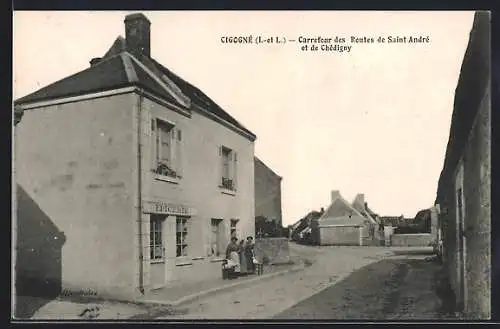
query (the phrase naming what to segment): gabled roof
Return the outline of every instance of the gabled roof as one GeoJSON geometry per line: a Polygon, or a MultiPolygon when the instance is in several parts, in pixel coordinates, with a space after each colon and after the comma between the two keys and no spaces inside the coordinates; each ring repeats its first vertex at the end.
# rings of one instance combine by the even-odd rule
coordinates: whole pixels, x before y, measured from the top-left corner
{"type": "Polygon", "coordinates": [[[332,201],[331,205],[326,209],[323,215],[319,218],[318,222],[324,222],[328,221],[329,224],[346,224],[346,218],[349,219],[347,223],[358,224],[363,224],[364,220],[364,216],[357,210],[338,193],[332,201]]]}
{"type": "Polygon", "coordinates": [[[372,224],[376,224],[377,222],[371,215],[366,206],[364,202],[364,199],[359,199],[361,198],[356,197],[352,204],[352,207],[358,211],[361,215],[369,220],[372,224]]]}
{"type": "Polygon", "coordinates": [[[282,179],[282,177],[275,172],[270,168],[261,160],[258,157],[254,156],[254,161],[260,165],[264,167],[270,172],[276,176],[277,178],[282,179]]]}
{"type": "Polygon", "coordinates": [[[153,59],[143,55],[138,58],[126,51],[124,38],[119,36],[103,57],[100,62],[84,70],[53,83],[15,101],[15,105],[27,104],[45,100],[50,100],[121,88],[128,86],[139,86],[159,97],[186,109],[191,109],[190,105],[194,104],[215,116],[233,125],[251,136],[252,141],[257,137],[219,106],[199,89],[184,80],[153,59]]]}
{"type": "Polygon", "coordinates": [[[301,226],[301,224],[304,225],[309,225],[309,222],[313,220],[319,219],[321,216],[321,212],[315,211],[314,210],[310,212],[307,215],[300,219],[292,225],[292,230],[295,230],[301,226]]]}

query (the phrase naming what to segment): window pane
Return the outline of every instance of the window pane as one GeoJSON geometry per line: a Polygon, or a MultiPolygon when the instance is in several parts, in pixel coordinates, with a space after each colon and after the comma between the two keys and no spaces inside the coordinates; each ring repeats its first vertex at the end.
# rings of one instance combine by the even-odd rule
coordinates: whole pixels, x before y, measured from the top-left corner
{"type": "Polygon", "coordinates": [[[180,257],[182,255],[181,250],[181,245],[177,245],[176,253],[176,257],[180,257]]]}
{"type": "Polygon", "coordinates": [[[162,248],[161,246],[157,246],[156,248],[155,246],[155,259],[161,259],[162,257],[162,248]]]}

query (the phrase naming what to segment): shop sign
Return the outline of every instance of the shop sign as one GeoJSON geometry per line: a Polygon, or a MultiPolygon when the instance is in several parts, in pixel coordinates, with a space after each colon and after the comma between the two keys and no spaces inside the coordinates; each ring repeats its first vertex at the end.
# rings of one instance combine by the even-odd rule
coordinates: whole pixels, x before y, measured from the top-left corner
{"type": "Polygon", "coordinates": [[[171,215],[190,216],[193,214],[191,208],[181,205],[174,204],[168,203],[161,201],[146,201],[144,212],[148,213],[165,214],[171,215]]]}

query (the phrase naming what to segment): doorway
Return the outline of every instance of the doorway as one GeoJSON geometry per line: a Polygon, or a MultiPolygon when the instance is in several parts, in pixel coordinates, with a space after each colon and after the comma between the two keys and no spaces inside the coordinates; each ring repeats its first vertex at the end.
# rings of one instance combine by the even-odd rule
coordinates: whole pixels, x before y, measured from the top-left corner
{"type": "Polygon", "coordinates": [[[162,215],[152,214],[150,218],[150,247],[151,285],[152,289],[156,289],[164,287],[166,283],[166,259],[165,255],[166,245],[166,236],[165,231],[166,215],[162,215]]]}

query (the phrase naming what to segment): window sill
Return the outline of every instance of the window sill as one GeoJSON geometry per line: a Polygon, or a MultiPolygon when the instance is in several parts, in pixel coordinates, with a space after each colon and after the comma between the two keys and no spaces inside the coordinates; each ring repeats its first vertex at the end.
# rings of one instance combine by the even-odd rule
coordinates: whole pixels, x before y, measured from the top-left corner
{"type": "Polygon", "coordinates": [[[212,257],[214,258],[210,258],[210,262],[212,263],[225,261],[224,260],[226,259],[223,257],[212,257]]]}
{"type": "Polygon", "coordinates": [[[175,265],[179,267],[185,266],[189,266],[193,264],[191,261],[185,260],[187,261],[176,261],[176,264],[175,265]]]}
{"type": "Polygon", "coordinates": [[[179,184],[180,178],[178,177],[172,177],[158,174],[154,173],[153,172],[153,177],[157,180],[163,181],[175,184],[179,184]]]}
{"type": "Polygon", "coordinates": [[[199,257],[193,257],[192,260],[202,260],[206,258],[202,256],[201,256],[199,257]]]}
{"type": "Polygon", "coordinates": [[[221,192],[221,193],[234,196],[236,195],[236,191],[235,190],[231,190],[223,187],[221,186],[219,186],[219,188],[221,192]]]}
{"type": "Polygon", "coordinates": [[[165,263],[165,260],[163,259],[159,259],[155,260],[150,260],[150,263],[153,264],[158,264],[165,263]]]}

